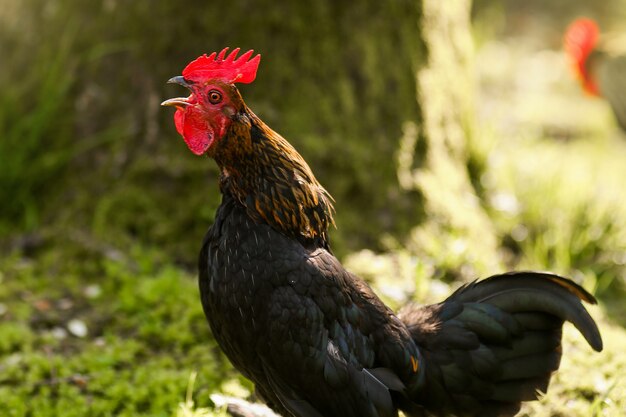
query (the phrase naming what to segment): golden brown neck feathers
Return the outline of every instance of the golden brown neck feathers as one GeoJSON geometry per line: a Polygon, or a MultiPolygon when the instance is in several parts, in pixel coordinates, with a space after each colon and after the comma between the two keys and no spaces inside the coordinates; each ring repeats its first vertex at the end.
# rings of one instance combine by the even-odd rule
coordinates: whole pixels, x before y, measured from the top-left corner
{"type": "Polygon", "coordinates": [[[231,195],[246,208],[249,215],[254,221],[266,223],[286,235],[306,242],[317,241],[327,246],[327,233],[329,225],[334,224],[332,198],[328,193],[317,181],[308,165],[298,152],[283,138],[272,130],[246,107],[235,118],[229,131],[215,150],[214,157],[222,172],[221,184],[222,192],[231,195]]]}

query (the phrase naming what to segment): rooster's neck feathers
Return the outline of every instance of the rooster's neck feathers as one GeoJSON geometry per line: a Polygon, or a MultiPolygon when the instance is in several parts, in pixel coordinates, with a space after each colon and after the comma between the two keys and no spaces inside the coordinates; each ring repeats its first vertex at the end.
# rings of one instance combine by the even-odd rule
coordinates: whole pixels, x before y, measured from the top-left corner
{"type": "Polygon", "coordinates": [[[222,174],[220,185],[223,193],[232,195],[247,210],[248,214],[254,221],[266,223],[288,236],[293,237],[305,243],[315,243],[328,246],[327,232],[330,225],[334,224],[333,217],[334,210],[331,196],[317,181],[308,165],[302,157],[286,140],[263,123],[251,110],[245,107],[236,115],[230,129],[212,155],[220,167],[222,174]]]}

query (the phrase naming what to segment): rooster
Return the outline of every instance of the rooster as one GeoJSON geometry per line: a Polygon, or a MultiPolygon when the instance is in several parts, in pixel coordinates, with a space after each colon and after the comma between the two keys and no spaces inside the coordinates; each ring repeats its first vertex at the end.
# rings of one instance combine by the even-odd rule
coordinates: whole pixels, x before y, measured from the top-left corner
{"type": "Polygon", "coordinates": [[[609,46],[607,41],[601,41],[598,27],[594,20],[586,18],[579,18],[570,24],[564,38],[565,51],[573,64],[575,73],[580,80],[585,91],[592,95],[605,98],[609,103],[621,128],[626,131],[626,54],[624,50],[619,51],[619,48],[609,46]]]}
{"type": "Polygon", "coordinates": [[[168,80],[190,90],[190,96],[165,100],[162,105],[176,107],[174,118],[176,128],[193,154],[208,156],[215,160],[221,172],[219,183],[223,198],[213,224],[205,236],[199,258],[199,287],[202,306],[215,338],[234,366],[255,384],[257,395],[283,417],[393,417],[401,410],[408,416],[513,416],[523,401],[536,399],[538,391],[546,391],[551,373],[558,369],[561,355],[561,334],[564,321],[572,322],[596,352],[602,349],[601,333],[581,302],[595,303],[594,297],[574,282],[556,275],[534,272],[510,272],[463,286],[443,302],[423,307],[408,305],[397,314],[387,307],[364,281],[345,269],[330,250],[328,230],[333,223],[333,198],[318,182],[308,164],[289,142],[266,125],[244,102],[236,85],[254,82],[261,56],[249,51],[238,57],[239,48],[227,55],[228,47],[217,54],[204,55],[188,64],[181,75],[168,80]]]}

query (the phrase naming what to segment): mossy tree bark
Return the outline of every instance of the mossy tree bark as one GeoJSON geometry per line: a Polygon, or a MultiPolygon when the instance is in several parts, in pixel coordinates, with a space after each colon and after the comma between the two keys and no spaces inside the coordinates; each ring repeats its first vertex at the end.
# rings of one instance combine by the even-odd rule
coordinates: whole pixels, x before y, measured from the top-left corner
{"type": "Polygon", "coordinates": [[[2,44],[11,45],[5,77],[0,77],[0,88],[13,98],[10,115],[25,111],[35,118],[47,117],[45,124],[0,132],[13,138],[3,151],[29,163],[0,179],[10,186],[19,186],[29,199],[32,228],[43,222],[91,230],[100,238],[123,247],[126,236],[161,247],[185,262],[194,263],[198,244],[218,204],[217,173],[213,163],[190,155],[174,131],[171,112],[157,106],[162,99],[183,93],[164,82],[200,54],[228,46],[255,49],[263,56],[255,85],[241,87],[246,102],[263,119],[295,145],[336,200],[338,229],[332,240],[339,255],[360,247],[383,248],[381,236],[395,236],[402,241],[414,225],[423,224],[427,216],[473,237],[488,228],[467,176],[466,141],[471,132],[469,0],[442,2],[431,0],[277,2],[273,0],[189,1],[185,3],[105,1],[99,10],[79,0],[62,0],[52,7],[42,0],[26,0],[6,17],[20,24],[3,26],[2,44]],[[49,79],[54,73],[48,72],[45,85],[63,87],[62,94],[42,93],[40,71],[22,74],[22,67],[48,69],[50,52],[59,50],[58,39],[63,39],[63,53],[55,57],[55,68],[63,68],[59,82],[49,79]],[[63,150],[53,171],[25,180],[38,167],[48,167],[53,150],[63,150]],[[64,104],[53,114],[49,104],[64,104]],[[21,78],[20,90],[10,83],[21,78]],[[25,135],[33,146],[22,146],[25,135]]]}
{"type": "Polygon", "coordinates": [[[414,229],[409,245],[414,251],[439,258],[446,252],[453,254],[452,266],[465,265],[464,275],[475,276],[474,266],[481,272],[497,267],[497,244],[493,226],[481,204],[471,181],[468,167],[471,141],[475,133],[473,103],[472,57],[473,47],[470,29],[470,16],[471,0],[444,2],[433,0],[423,0],[420,30],[425,49],[417,74],[417,100],[420,108],[421,122],[406,122],[398,159],[398,179],[403,189],[419,190],[423,198],[425,220],[414,229]]]}

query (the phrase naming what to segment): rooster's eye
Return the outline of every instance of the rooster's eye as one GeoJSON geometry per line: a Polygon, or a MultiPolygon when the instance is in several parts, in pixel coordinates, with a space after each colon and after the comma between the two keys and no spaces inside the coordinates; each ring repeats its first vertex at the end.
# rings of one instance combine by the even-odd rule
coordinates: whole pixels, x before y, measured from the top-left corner
{"type": "Polygon", "coordinates": [[[222,95],[219,91],[215,90],[211,90],[208,94],[208,99],[211,104],[217,104],[221,102],[222,100],[222,95]]]}

